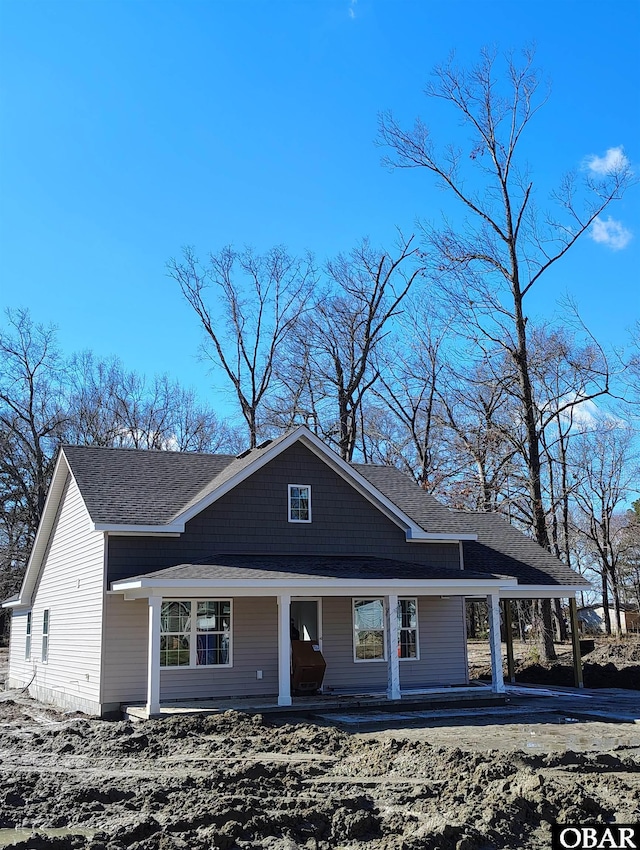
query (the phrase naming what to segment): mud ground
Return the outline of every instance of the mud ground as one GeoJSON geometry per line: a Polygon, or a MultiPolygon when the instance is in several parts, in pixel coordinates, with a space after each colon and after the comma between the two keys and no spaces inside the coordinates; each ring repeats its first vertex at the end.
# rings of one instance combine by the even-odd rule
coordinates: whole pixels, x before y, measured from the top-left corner
{"type": "MultiPolygon", "coordinates": [[[[617,638],[596,637],[594,649],[583,654],[583,675],[585,688],[616,688],[640,690],[640,636],[636,634],[617,638]]],[[[556,644],[557,661],[549,662],[540,660],[536,645],[514,640],[515,682],[553,686],[574,686],[573,656],[570,644],[556,644]]],[[[491,680],[490,654],[487,640],[475,642],[470,640],[468,647],[470,678],[491,680]]],[[[507,655],[503,643],[503,658],[507,655]]]]}
{"type": "Polygon", "coordinates": [[[372,732],[348,732],[331,725],[228,712],[213,717],[192,716],[139,723],[102,721],[58,712],[15,692],[0,692],[0,828],[67,828],[68,834],[55,837],[35,835],[14,845],[19,848],[89,848],[93,850],[192,850],[266,848],[281,850],[340,848],[384,850],[488,850],[524,848],[549,850],[551,823],[637,822],[640,818],[640,725],[579,720],[562,715],[480,714],[472,721],[453,723],[440,719],[405,729],[389,727],[372,732]],[[75,829],[95,831],[92,837],[72,834],[75,829]]]}

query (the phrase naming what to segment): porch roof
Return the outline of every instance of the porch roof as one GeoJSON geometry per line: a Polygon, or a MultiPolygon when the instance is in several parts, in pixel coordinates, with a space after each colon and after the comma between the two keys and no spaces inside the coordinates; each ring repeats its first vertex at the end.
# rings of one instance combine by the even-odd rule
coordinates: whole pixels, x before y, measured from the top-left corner
{"type": "Polygon", "coordinates": [[[343,591],[347,593],[370,591],[374,588],[421,589],[439,593],[495,592],[499,588],[515,588],[517,583],[514,578],[446,567],[436,564],[428,565],[374,557],[299,555],[257,555],[222,554],[214,556],[205,563],[182,564],[112,582],[111,589],[117,593],[162,588],[165,592],[173,590],[216,587],[228,590],[252,588],[267,594],[281,592],[283,588],[313,588],[317,592],[343,591]]]}
{"type": "Polygon", "coordinates": [[[294,578],[303,579],[392,580],[398,579],[419,580],[439,579],[457,581],[461,579],[479,579],[501,581],[506,577],[484,572],[475,572],[433,564],[425,564],[373,557],[355,556],[216,554],[205,562],[182,564],[136,576],[128,581],[148,578],[161,579],[191,579],[223,580],[244,579],[273,580],[294,578]]]}

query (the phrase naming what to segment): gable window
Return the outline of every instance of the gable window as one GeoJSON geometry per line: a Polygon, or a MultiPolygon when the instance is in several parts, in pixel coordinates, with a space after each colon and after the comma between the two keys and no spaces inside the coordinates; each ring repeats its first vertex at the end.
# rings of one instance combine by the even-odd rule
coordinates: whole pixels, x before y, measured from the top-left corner
{"type": "Polygon", "coordinates": [[[296,522],[311,523],[311,489],[310,485],[288,484],[288,516],[289,522],[296,522]]]}
{"type": "Polygon", "coordinates": [[[406,659],[419,659],[418,642],[418,629],[417,598],[400,598],[398,601],[398,655],[401,660],[406,659]]]}
{"type": "Polygon", "coordinates": [[[46,662],[48,658],[49,631],[50,617],[50,613],[49,609],[45,609],[43,613],[42,642],[42,647],[41,658],[42,662],[46,662]]]}
{"type": "Polygon", "coordinates": [[[231,666],[231,625],[232,607],[231,600],[183,600],[163,601],[161,610],[160,667],[231,666]]]}
{"type": "Polygon", "coordinates": [[[26,625],[25,653],[25,660],[30,660],[31,654],[31,643],[32,621],[32,614],[30,610],[27,614],[26,625]]]}
{"type": "Polygon", "coordinates": [[[385,644],[384,600],[380,598],[373,599],[354,599],[353,604],[354,639],[354,658],[355,662],[364,661],[381,661],[386,659],[385,644]]]}

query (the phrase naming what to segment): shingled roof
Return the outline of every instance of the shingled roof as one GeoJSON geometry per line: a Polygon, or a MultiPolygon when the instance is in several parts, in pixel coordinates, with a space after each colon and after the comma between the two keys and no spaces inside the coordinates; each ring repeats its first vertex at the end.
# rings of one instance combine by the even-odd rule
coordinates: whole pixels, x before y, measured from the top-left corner
{"type": "MultiPolygon", "coordinates": [[[[93,521],[98,524],[157,526],[167,525],[211,494],[284,440],[286,436],[237,457],[232,455],[66,446],[63,451],[93,521]]],[[[496,514],[476,513],[451,510],[421,489],[404,473],[393,467],[352,463],[353,470],[409,517],[418,527],[431,534],[477,534],[477,541],[465,540],[463,544],[465,573],[512,576],[522,584],[539,585],[581,585],[585,581],[554,556],[496,514]]]]}
{"type": "Polygon", "coordinates": [[[148,578],[174,580],[188,579],[221,580],[285,580],[294,576],[300,579],[389,580],[405,579],[409,580],[422,579],[447,580],[496,578],[485,573],[475,573],[435,564],[419,564],[373,557],[345,556],[272,555],[228,555],[221,554],[212,556],[204,563],[182,564],[134,577],[130,581],[148,578]]]}
{"type": "Polygon", "coordinates": [[[168,524],[254,461],[269,448],[277,444],[277,439],[240,455],[216,454],[86,446],[64,446],[63,450],[92,520],[97,524],[156,525],[168,524]]]}
{"type": "Polygon", "coordinates": [[[585,585],[585,580],[547,550],[513,526],[499,514],[451,510],[421,489],[404,472],[392,467],[375,465],[353,464],[356,469],[426,531],[456,533],[471,532],[477,535],[477,541],[463,541],[465,570],[516,577],[521,584],[533,584],[585,585]]]}
{"type": "Polygon", "coordinates": [[[63,450],[92,520],[96,523],[139,525],[160,525],[169,523],[177,512],[233,462],[235,456],[84,446],[65,446],[63,450]]]}
{"type": "Polygon", "coordinates": [[[544,585],[586,585],[585,579],[568,567],[551,553],[513,526],[503,517],[496,513],[485,513],[457,512],[466,523],[468,528],[477,534],[477,541],[463,541],[463,549],[465,570],[515,576],[520,584],[544,585]]]}

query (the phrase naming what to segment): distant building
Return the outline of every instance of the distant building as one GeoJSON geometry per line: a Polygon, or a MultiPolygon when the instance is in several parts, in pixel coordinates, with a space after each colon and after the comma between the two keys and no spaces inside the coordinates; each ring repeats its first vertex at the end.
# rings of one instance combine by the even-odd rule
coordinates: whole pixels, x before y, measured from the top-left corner
{"type": "MultiPolygon", "coordinates": [[[[605,618],[604,605],[597,605],[587,606],[578,609],[578,617],[582,633],[594,633],[605,632],[605,618]]],[[[620,613],[622,633],[640,632],[640,613],[634,606],[627,604],[621,604],[620,613]]],[[[615,608],[611,606],[609,610],[612,631],[617,631],[617,624],[615,608]]]]}

